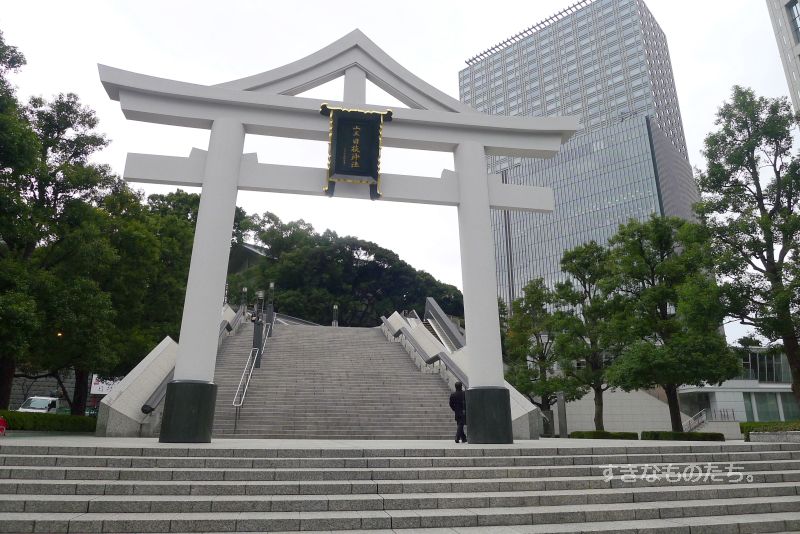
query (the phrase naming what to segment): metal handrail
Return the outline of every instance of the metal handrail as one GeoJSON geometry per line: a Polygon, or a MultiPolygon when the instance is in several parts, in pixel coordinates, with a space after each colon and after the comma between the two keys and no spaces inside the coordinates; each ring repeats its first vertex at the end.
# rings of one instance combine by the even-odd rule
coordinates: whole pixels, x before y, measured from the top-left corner
{"type": "Polygon", "coordinates": [[[735,412],[733,409],[729,409],[725,409],[707,410],[706,420],[709,421],[719,422],[723,422],[736,421],[735,412]]]}
{"type": "Polygon", "coordinates": [[[457,350],[465,346],[466,342],[465,336],[460,332],[456,326],[444,312],[435,300],[431,297],[427,297],[424,315],[425,319],[434,320],[441,328],[442,332],[449,340],[452,346],[457,350]]]}
{"type": "Polygon", "coordinates": [[[259,355],[263,354],[272,325],[272,323],[265,323],[262,336],[263,341],[261,347],[253,347],[251,350],[247,360],[234,397],[232,405],[235,409],[234,433],[237,430],[242,406],[244,402],[255,365],[259,355]]]}
{"type": "Polygon", "coordinates": [[[300,325],[313,326],[322,326],[318,324],[310,321],[297,318],[286,314],[280,313],[275,312],[274,315],[276,319],[287,320],[291,321],[300,325]]]}
{"type": "Polygon", "coordinates": [[[447,353],[443,351],[431,355],[417,342],[412,333],[407,327],[403,326],[395,333],[392,332],[392,328],[383,315],[381,318],[383,324],[391,334],[395,337],[403,335],[404,339],[409,342],[425,364],[429,365],[439,361],[443,363],[446,369],[451,373],[468,388],[469,381],[467,376],[447,353]]]}
{"type": "Polygon", "coordinates": [[[696,414],[690,419],[683,423],[683,432],[690,432],[699,427],[706,422],[707,418],[706,409],[702,409],[701,411],[696,414]]]}
{"type": "Polygon", "coordinates": [[[140,409],[143,414],[148,415],[154,411],[158,407],[165,397],[168,383],[171,382],[174,376],[174,367],[156,388],[141,407],[140,409]]]}

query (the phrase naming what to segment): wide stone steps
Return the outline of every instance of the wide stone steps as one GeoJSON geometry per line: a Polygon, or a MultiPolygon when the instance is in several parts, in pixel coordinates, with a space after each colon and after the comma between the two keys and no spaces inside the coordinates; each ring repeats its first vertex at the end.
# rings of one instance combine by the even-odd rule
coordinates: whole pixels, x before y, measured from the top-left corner
{"type": "MultiPolygon", "coordinates": [[[[24,496],[0,495],[0,512],[59,513],[158,513],[167,512],[188,513],[192,512],[293,511],[337,511],[472,508],[598,505],[633,503],[666,503],[685,502],[754,498],[786,499],[784,503],[795,503],[799,498],[797,484],[788,483],[781,485],[750,484],[745,488],[734,485],[718,485],[702,487],[680,486],[667,491],[657,488],[628,488],[575,491],[537,491],[493,492],[490,496],[466,492],[462,493],[376,494],[347,495],[343,494],[317,495],[163,495],[159,496],[135,495],[28,495],[24,496]]],[[[718,502],[727,505],[735,504],[730,502],[718,502]]],[[[788,508],[796,504],[783,504],[788,508]]],[[[797,511],[785,509],[772,511],[797,511]]]]}
{"type": "MultiPolygon", "coordinates": [[[[248,429],[254,430],[261,429],[272,429],[276,430],[284,428],[335,431],[345,428],[357,430],[363,427],[376,431],[384,431],[390,436],[395,433],[392,429],[387,429],[380,427],[386,425],[386,421],[363,419],[341,420],[297,420],[290,422],[264,422],[258,419],[258,425],[246,418],[242,418],[239,424],[244,424],[248,425],[248,429]]],[[[442,425],[430,424],[420,424],[418,427],[419,431],[430,431],[442,433],[442,425]]],[[[392,424],[412,424],[414,421],[397,421],[392,424]]],[[[227,428],[221,425],[219,429],[227,428]]]]}
{"type": "Polygon", "coordinates": [[[247,358],[252,331],[231,337],[222,348],[215,377],[218,388],[214,435],[285,439],[448,439],[454,434],[455,424],[448,403],[449,392],[439,376],[421,373],[398,344],[387,341],[378,328],[339,328],[278,325],[269,341],[260,368],[254,370],[238,423],[234,423],[235,411],[231,405],[247,358]]]}
{"type": "MultiPolygon", "coordinates": [[[[160,455],[128,456],[54,454],[0,454],[0,469],[21,466],[64,467],[228,468],[287,468],[304,466],[310,468],[344,468],[497,467],[536,466],[588,466],[660,464],[677,463],[723,463],[730,462],[745,465],[749,462],[772,462],[790,460],[800,460],[800,451],[729,452],[699,453],[679,453],[579,455],[485,455],[444,454],[434,449],[432,455],[396,456],[391,454],[404,451],[384,451],[384,455],[350,457],[344,450],[341,454],[331,451],[331,457],[309,456],[313,451],[296,451],[294,457],[278,457],[262,450],[236,450],[236,456],[216,456],[205,450],[203,455],[192,456],[163,454],[174,449],[170,448],[159,451],[160,455]]],[[[475,449],[464,448],[447,451],[454,453],[468,453],[475,449]]],[[[496,454],[504,449],[490,451],[496,454]]]]}
{"type": "MultiPolygon", "coordinates": [[[[57,495],[124,495],[179,496],[200,495],[215,496],[230,495],[241,496],[268,495],[399,495],[441,493],[491,493],[493,497],[506,492],[544,491],[550,494],[557,492],[576,492],[589,498],[592,492],[613,489],[625,489],[639,493],[648,490],[656,490],[655,500],[662,500],[676,493],[676,485],[663,479],[652,481],[643,480],[630,483],[618,481],[606,482],[602,479],[586,477],[553,477],[545,479],[448,479],[421,481],[395,480],[355,481],[195,481],[190,480],[170,481],[62,480],[51,481],[18,479],[6,480],[0,487],[6,494],[57,495]]],[[[754,496],[750,487],[754,483],[767,485],[763,491],[769,495],[774,485],[798,487],[800,472],[785,473],[753,472],[753,483],[728,484],[732,488],[740,488],[737,497],[754,496]]],[[[714,484],[700,480],[692,486],[697,489],[714,484]]],[[[633,499],[638,502],[650,497],[646,496],[633,499]]]]}
{"type": "Polygon", "coordinates": [[[342,442],[310,448],[266,447],[228,447],[223,445],[161,446],[151,441],[144,447],[56,447],[0,445],[0,532],[263,532],[355,530],[454,529],[481,532],[657,532],[687,534],[709,532],[798,532],[800,528],[800,444],[659,444],[583,447],[549,447],[559,440],[548,440],[537,447],[445,445],[409,448],[361,447],[342,442]]]}
{"type": "MultiPolygon", "coordinates": [[[[587,466],[480,467],[440,468],[433,467],[421,468],[263,468],[254,467],[246,469],[201,467],[183,468],[156,467],[152,468],[124,468],[108,467],[101,470],[91,467],[27,466],[11,466],[0,469],[0,476],[5,479],[90,480],[151,480],[242,481],[271,480],[280,481],[293,480],[297,481],[322,480],[340,481],[359,480],[388,480],[499,479],[565,477],[602,477],[605,470],[604,466],[586,465],[587,466]]],[[[776,471],[783,473],[800,471],[800,461],[777,461],[773,462],[738,462],[737,466],[746,474],[753,472],[760,474],[776,471]]],[[[690,464],[672,463],[680,472],[684,472],[690,464]]],[[[721,464],[718,478],[725,477],[725,466],[721,464]]],[[[670,464],[650,464],[660,467],[670,464]]]]}
{"type": "MultiPolygon", "coordinates": [[[[136,519],[121,517],[119,513],[80,511],[62,514],[38,512],[38,517],[31,526],[40,531],[52,525],[52,532],[56,532],[65,520],[74,522],[78,525],[102,522],[102,527],[105,532],[125,531],[134,526],[138,532],[208,531],[234,528],[228,531],[249,532],[259,531],[434,528],[482,526],[534,525],[615,521],[628,521],[728,515],[735,516],[748,513],[781,512],[800,512],[800,497],[783,497],[712,499],[701,501],[683,501],[555,506],[529,506],[473,508],[467,502],[454,508],[440,509],[386,510],[377,508],[370,510],[346,510],[292,511],[257,510],[237,511],[211,510],[211,516],[206,512],[181,512],[175,509],[162,512],[126,512],[147,515],[136,519]],[[182,517],[176,518],[175,513],[180,513],[182,517]]],[[[12,512],[4,515],[3,522],[6,529],[17,521],[27,521],[24,517],[12,512]]]]}

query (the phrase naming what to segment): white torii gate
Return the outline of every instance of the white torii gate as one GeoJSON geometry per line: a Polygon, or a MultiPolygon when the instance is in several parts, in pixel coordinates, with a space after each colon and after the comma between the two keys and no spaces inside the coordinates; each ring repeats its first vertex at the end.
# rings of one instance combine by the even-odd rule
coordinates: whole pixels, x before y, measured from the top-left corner
{"type": "MultiPolygon", "coordinates": [[[[466,332],[465,361],[470,382],[467,397],[470,443],[512,443],[509,397],[503,378],[496,287],[496,270],[490,208],[544,212],[553,211],[552,189],[503,184],[499,175],[487,175],[486,155],[550,158],[580,126],[576,117],[514,117],[485,115],[436,89],[401,66],[356,29],[330,45],[302,59],[263,73],[210,87],[149,76],[99,65],[100,78],[110,98],[118,100],[126,119],[211,130],[208,152],[193,148],[188,158],[128,153],[123,177],[130,181],[202,187],[202,191],[186,293],[174,379],[168,387],[160,440],[164,442],[210,442],[216,392],[214,380],[219,314],[223,296],[237,193],[238,189],[323,196],[328,169],[259,163],[255,154],[242,154],[245,133],[323,141],[329,140],[329,118],[320,115],[321,100],[293,96],[344,75],[344,102],[330,105],[367,110],[386,111],[365,103],[367,79],[409,107],[393,109],[393,120],[383,126],[383,145],[391,147],[454,152],[455,171],[442,170],[441,178],[381,174],[381,200],[458,206],[458,213],[466,332]]],[[[338,182],[334,196],[369,199],[368,186],[338,182]]]]}

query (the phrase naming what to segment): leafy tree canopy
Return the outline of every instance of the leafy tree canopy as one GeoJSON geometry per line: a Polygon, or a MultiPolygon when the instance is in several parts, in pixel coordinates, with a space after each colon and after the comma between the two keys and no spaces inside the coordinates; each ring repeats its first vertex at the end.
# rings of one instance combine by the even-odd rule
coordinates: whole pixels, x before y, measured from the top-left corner
{"type": "Polygon", "coordinates": [[[556,297],[562,308],[556,340],[556,347],[562,372],[582,388],[593,391],[595,404],[595,430],[604,430],[603,413],[603,393],[611,387],[606,378],[607,369],[620,347],[616,333],[614,313],[617,300],[607,287],[610,275],[609,254],[607,249],[592,241],[565,252],[561,261],[562,271],[569,276],[566,282],[556,285],[556,297]]]}
{"type": "Polygon", "coordinates": [[[707,169],[697,174],[702,196],[696,210],[709,229],[715,254],[715,270],[721,280],[729,315],[756,329],[758,333],[771,341],[781,341],[792,371],[794,396],[800,401],[800,265],[797,260],[800,249],[800,159],[792,153],[793,139],[800,116],[792,111],[787,99],[758,97],[751,89],[734,86],[730,100],[721,105],[715,122],[717,129],[706,137],[704,154],[707,161],[707,169]]]}
{"type": "Polygon", "coordinates": [[[555,307],[557,300],[554,292],[547,287],[541,277],[530,281],[523,289],[523,297],[513,301],[511,314],[508,320],[508,331],[506,337],[506,348],[508,356],[506,378],[516,389],[525,395],[542,410],[549,411],[556,402],[556,394],[563,391],[567,400],[578,398],[586,392],[573,379],[558,370],[559,355],[556,349],[556,336],[560,329],[561,318],[555,307]]]}
{"type": "Polygon", "coordinates": [[[646,389],[661,386],[666,393],[674,432],[682,430],[677,391],[681,385],[692,384],[719,383],[738,374],[740,367],[738,359],[729,348],[720,327],[725,315],[720,291],[711,275],[712,264],[710,251],[700,227],[680,219],[654,216],[647,222],[632,221],[622,227],[611,241],[611,275],[615,289],[623,298],[616,322],[617,332],[627,346],[607,371],[608,382],[624,389],[646,389]]]}
{"type": "Polygon", "coordinates": [[[322,324],[329,324],[332,319],[332,305],[338,304],[338,323],[343,326],[375,326],[381,315],[388,315],[397,310],[424,309],[426,296],[434,297],[447,314],[463,316],[463,301],[460,291],[453,286],[441,283],[427,273],[415,269],[402,260],[393,252],[370,242],[347,236],[343,238],[330,230],[320,234],[304,221],[283,222],[275,214],[267,212],[261,217],[243,218],[242,225],[247,233],[254,236],[265,252],[266,256],[243,272],[229,275],[230,294],[238,294],[243,286],[252,289],[267,288],[270,282],[276,283],[275,304],[278,311],[322,324]]]}

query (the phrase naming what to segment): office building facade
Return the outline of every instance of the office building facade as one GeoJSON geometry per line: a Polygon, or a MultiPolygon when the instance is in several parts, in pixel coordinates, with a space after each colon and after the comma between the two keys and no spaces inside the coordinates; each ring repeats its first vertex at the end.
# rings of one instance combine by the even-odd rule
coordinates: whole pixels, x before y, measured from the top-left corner
{"type": "Polygon", "coordinates": [[[492,114],[541,116],[556,115],[581,115],[584,127],[553,159],[489,157],[489,172],[501,174],[506,182],[552,187],[555,195],[555,212],[548,214],[493,212],[499,296],[508,302],[520,296],[522,287],[532,278],[542,277],[551,285],[565,278],[559,269],[562,252],[591,240],[604,244],[629,218],[644,220],[654,213],[692,219],[692,205],[699,198],[689,161],[665,35],[642,0],[584,0],[468,60],[466,68],[459,73],[460,99],[478,110],[492,114]]]}
{"type": "Polygon", "coordinates": [[[705,409],[709,417],[724,420],[756,422],[793,421],[800,420],[800,407],[792,392],[792,378],[785,352],[759,347],[752,347],[748,352],[741,354],[742,364],[742,371],[738,377],[716,385],[694,386],[682,386],[679,391],[681,407],[685,414],[693,415],[705,409]]]}
{"type": "Polygon", "coordinates": [[[800,110],[800,5],[797,0],[767,0],[767,5],[789,90],[791,100],[795,111],[800,110]]]}

